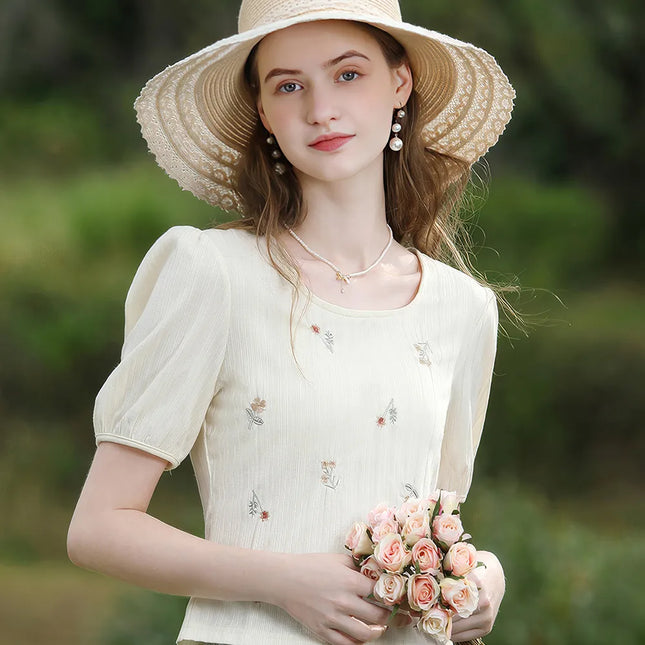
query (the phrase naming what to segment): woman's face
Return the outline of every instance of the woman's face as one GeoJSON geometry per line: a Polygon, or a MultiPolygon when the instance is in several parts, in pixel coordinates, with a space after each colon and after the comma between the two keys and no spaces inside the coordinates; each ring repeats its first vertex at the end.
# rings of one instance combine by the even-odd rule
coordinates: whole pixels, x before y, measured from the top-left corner
{"type": "Polygon", "coordinates": [[[259,85],[258,110],[264,126],[274,135],[282,151],[297,173],[321,181],[335,181],[352,177],[374,164],[381,168],[383,151],[392,135],[391,130],[393,110],[405,104],[412,89],[412,77],[407,63],[396,69],[390,68],[377,41],[368,33],[350,22],[340,21],[321,21],[299,24],[271,34],[262,40],[257,50],[257,65],[259,85]]]}

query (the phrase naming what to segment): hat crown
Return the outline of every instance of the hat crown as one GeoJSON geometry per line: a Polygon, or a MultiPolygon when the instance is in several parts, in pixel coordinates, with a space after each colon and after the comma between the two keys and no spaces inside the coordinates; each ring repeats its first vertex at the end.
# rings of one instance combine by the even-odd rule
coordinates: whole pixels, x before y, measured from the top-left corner
{"type": "Polygon", "coordinates": [[[242,0],[238,21],[238,27],[240,33],[273,23],[298,17],[301,21],[322,13],[338,13],[347,14],[347,19],[351,20],[358,16],[374,16],[375,20],[401,21],[402,17],[398,0],[242,0]]]}

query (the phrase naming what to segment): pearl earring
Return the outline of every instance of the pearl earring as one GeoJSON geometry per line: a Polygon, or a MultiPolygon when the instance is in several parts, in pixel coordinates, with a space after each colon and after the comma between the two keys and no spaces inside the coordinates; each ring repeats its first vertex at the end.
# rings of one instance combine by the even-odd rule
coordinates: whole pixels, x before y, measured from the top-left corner
{"type": "Polygon", "coordinates": [[[390,140],[389,145],[390,149],[396,152],[400,151],[403,147],[403,141],[399,138],[398,134],[402,129],[402,125],[398,121],[398,119],[402,119],[406,116],[406,112],[402,109],[399,109],[396,114],[395,121],[392,126],[392,131],[394,134],[393,138],[390,140]]]}
{"type": "Polygon", "coordinates": [[[286,171],[286,167],[284,163],[276,161],[282,157],[282,153],[277,145],[276,139],[271,134],[266,140],[270,146],[276,146],[271,152],[272,159],[276,160],[273,167],[274,171],[277,175],[283,175],[286,171]]]}

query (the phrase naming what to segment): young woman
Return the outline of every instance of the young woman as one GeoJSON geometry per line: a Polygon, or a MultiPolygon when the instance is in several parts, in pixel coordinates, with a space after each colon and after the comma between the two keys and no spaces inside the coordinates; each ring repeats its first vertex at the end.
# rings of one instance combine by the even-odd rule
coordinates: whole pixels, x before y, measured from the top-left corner
{"type": "MultiPolygon", "coordinates": [[[[68,549],[74,563],[156,590],[191,597],[178,641],[237,645],[382,642],[404,644],[429,641],[413,629],[384,629],[390,612],[367,599],[374,583],[356,571],[342,544],[349,528],[379,502],[395,505],[412,493],[427,494],[439,487],[467,495],[485,414],[496,346],[497,314],[495,293],[469,276],[454,241],[454,211],[473,162],[495,143],[509,119],[514,91],[490,55],[475,47],[402,22],[397,1],[244,0],[240,14],[240,33],[169,67],[148,83],[136,103],[141,129],[160,165],[186,189],[215,205],[244,214],[231,224],[206,231],[176,226],[161,237],[144,258],[127,296],[123,358],[98,395],[94,420],[98,448],[69,529],[68,549]],[[161,473],[178,465],[190,452],[204,509],[205,539],[179,531],[146,513],[161,473]]],[[[493,553],[479,552],[487,567],[472,574],[481,589],[479,608],[470,618],[454,620],[452,640],[466,641],[490,632],[504,592],[503,570],[493,553]]]]}

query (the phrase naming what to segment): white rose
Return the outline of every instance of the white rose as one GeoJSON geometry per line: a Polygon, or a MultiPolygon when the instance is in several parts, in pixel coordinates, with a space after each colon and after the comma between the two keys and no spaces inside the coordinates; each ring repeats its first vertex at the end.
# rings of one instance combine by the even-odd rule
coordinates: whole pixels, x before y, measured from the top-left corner
{"type": "Polygon", "coordinates": [[[386,605],[393,605],[398,603],[405,594],[406,583],[405,579],[402,575],[395,573],[382,573],[375,585],[373,592],[375,597],[386,605]]]}
{"type": "Polygon", "coordinates": [[[418,629],[423,632],[434,637],[441,643],[447,645],[450,641],[452,626],[452,618],[450,612],[437,605],[436,606],[424,612],[417,625],[418,629]]]}

